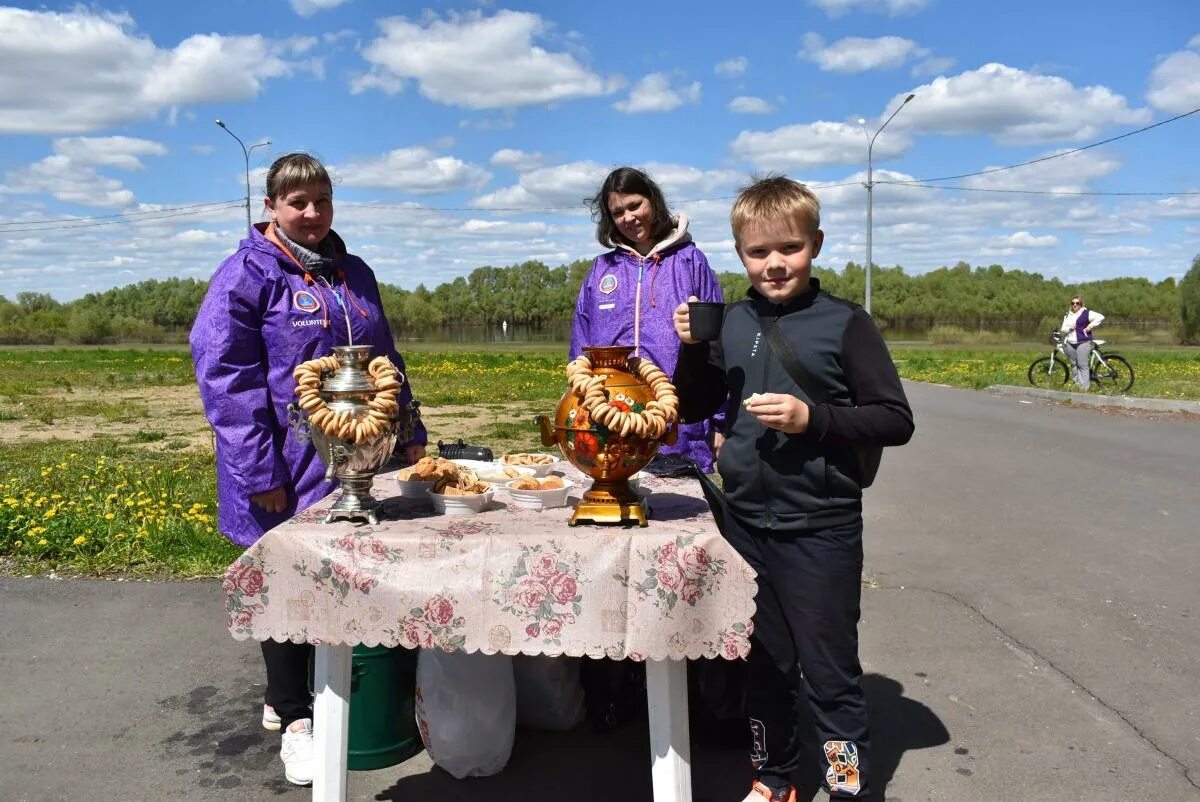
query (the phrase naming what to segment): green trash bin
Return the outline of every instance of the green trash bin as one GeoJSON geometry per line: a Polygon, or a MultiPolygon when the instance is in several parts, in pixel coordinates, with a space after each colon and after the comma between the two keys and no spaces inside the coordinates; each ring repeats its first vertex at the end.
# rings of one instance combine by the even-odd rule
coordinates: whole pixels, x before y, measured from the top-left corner
{"type": "Polygon", "coordinates": [[[372,647],[358,645],[352,649],[351,690],[349,724],[348,769],[360,771],[375,770],[395,765],[420,752],[423,748],[414,713],[415,679],[418,650],[404,648],[372,647]]]}

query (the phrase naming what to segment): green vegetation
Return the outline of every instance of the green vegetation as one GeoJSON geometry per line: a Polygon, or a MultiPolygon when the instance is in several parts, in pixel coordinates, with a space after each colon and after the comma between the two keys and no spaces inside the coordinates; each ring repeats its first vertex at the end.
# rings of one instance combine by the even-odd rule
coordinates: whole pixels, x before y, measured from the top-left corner
{"type": "MultiPolygon", "coordinates": [[[[1138,332],[1149,327],[1195,339],[1200,325],[1200,281],[1193,264],[1191,291],[1171,278],[1155,283],[1146,279],[1124,278],[1074,284],[996,265],[974,267],[962,262],[917,276],[906,275],[902,267],[875,267],[872,277],[874,315],[882,330],[922,335],[941,324],[976,333],[981,337],[997,332],[1026,337],[1058,324],[1071,294],[1083,294],[1091,307],[1103,312],[1113,324],[1138,332]]],[[[60,303],[44,293],[20,292],[13,301],[0,296],[0,344],[87,344],[184,342],[206,288],[204,281],[173,279],[165,281],[148,281],[89,295],[69,303],[60,303]]],[[[423,284],[410,291],[387,285],[380,287],[384,307],[397,338],[419,337],[445,324],[494,325],[502,321],[531,327],[560,326],[570,320],[579,288],[592,264],[588,259],[553,268],[536,261],[502,268],[486,266],[429,291],[423,284]]],[[[839,270],[819,267],[814,271],[829,292],[858,301],[864,297],[865,270],[852,261],[839,270]]],[[[749,285],[745,274],[730,272],[719,276],[726,298],[739,298],[749,285]]]]}
{"type": "Polygon", "coordinates": [[[1188,344],[1200,344],[1200,256],[1196,256],[1193,261],[1191,268],[1179,284],[1180,302],[1180,316],[1178,324],[1178,330],[1180,342],[1188,344]]]}
{"type": "MultiPolygon", "coordinates": [[[[165,392],[164,388],[194,386],[190,361],[182,350],[25,349],[0,352],[0,570],[106,574],[115,572],[207,576],[219,574],[240,552],[217,532],[213,446],[190,392],[165,392]],[[167,423],[181,419],[198,435],[181,438],[167,423]],[[130,395],[147,396],[131,403],[130,395]]],[[[497,452],[540,449],[532,416],[552,412],[564,389],[565,349],[561,346],[508,346],[485,353],[423,346],[407,349],[408,373],[420,399],[432,442],[461,438],[491,446],[497,452]]],[[[975,389],[995,384],[1025,385],[1027,364],[1049,349],[1044,345],[951,347],[895,345],[892,351],[903,377],[975,389]]],[[[1136,395],[1200,399],[1200,350],[1183,348],[1121,348],[1137,370],[1136,395]]]]}

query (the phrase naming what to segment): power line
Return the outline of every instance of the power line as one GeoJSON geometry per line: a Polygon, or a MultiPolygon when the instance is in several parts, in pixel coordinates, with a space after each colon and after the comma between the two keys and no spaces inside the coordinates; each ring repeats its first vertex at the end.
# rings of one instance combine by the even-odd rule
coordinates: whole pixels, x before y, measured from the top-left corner
{"type": "Polygon", "coordinates": [[[244,201],[238,200],[229,205],[220,207],[214,206],[198,213],[195,209],[189,209],[135,219],[126,219],[104,220],[97,222],[85,222],[75,225],[46,226],[40,227],[5,229],[0,232],[4,234],[14,233],[59,231],[107,226],[131,223],[149,222],[183,216],[202,214],[209,212],[242,207],[244,201]]]}
{"type": "MultiPolygon", "coordinates": [[[[390,204],[365,201],[339,201],[336,205],[340,207],[368,208],[373,209],[398,209],[414,211],[477,212],[498,212],[521,213],[548,212],[566,212],[587,210],[586,203],[569,206],[523,207],[493,207],[471,206],[456,207],[448,206],[431,206],[409,203],[390,204]]],[[[737,195],[725,195],[702,198],[692,198],[673,201],[671,205],[674,206],[735,199],[737,195]]],[[[837,183],[821,184],[809,183],[805,185],[812,189],[823,189],[847,186],[858,186],[862,182],[850,181],[837,183]]]]}
{"type": "Polygon", "coordinates": [[[7,226],[43,225],[42,224],[84,222],[114,218],[127,219],[136,222],[133,218],[145,215],[154,215],[166,212],[189,210],[210,207],[223,206],[230,203],[244,203],[243,199],[235,199],[226,201],[211,202],[171,207],[162,207],[158,209],[135,212],[125,212],[108,215],[77,216],[64,218],[28,219],[16,220],[8,222],[0,222],[0,229],[7,226]]]}
{"type": "Polygon", "coordinates": [[[887,184],[900,185],[908,187],[941,190],[951,190],[969,192],[983,192],[1059,196],[1154,196],[1163,197],[1200,195],[1200,191],[1164,192],[1152,192],[1148,191],[1130,192],[1080,191],[1025,190],[1017,189],[985,188],[954,186],[941,186],[910,181],[877,181],[876,184],[887,184]]]}
{"type": "Polygon", "coordinates": [[[891,183],[925,183],[952,180],[989,174],[1010,170],[1071,155],[1144,132],[1200,112],[1200,107],[1148,126],[1084,146],[1063,152],[1003,167],[987,169],[975,172],[935,178],[916,179],[906,182],[887,182],[891,183]]]}

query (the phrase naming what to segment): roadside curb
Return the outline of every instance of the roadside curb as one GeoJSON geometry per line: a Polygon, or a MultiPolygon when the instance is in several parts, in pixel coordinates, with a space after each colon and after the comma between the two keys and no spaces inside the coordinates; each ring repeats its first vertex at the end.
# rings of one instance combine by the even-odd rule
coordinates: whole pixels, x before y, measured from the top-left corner
{"type": "Polygon", "coordinates": [[[1088,393],[1057,391],[1038,388],[1006,385],[994,385],[986,388],[988,392],[998,395],[1016,395],[1040,398],[1088,406],[1105,407],[1115,407],[1172,412],[1184,412],[1200,415],[1200,401],[1181,399],[1168,399],[1102,395],[1088,393]]]}

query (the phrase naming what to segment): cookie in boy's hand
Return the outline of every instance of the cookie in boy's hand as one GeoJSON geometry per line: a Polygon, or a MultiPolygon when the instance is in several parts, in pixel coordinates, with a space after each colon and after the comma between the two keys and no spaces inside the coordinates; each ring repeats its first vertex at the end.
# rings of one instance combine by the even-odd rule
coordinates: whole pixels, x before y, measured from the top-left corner
{"type": "Polygon", "coordinates": [[[748,409],[751,405],[765,398],[764,394],[757,393],[753,393],[752,395],[746,398],[743,402],[743,406],[748,409]]]}

